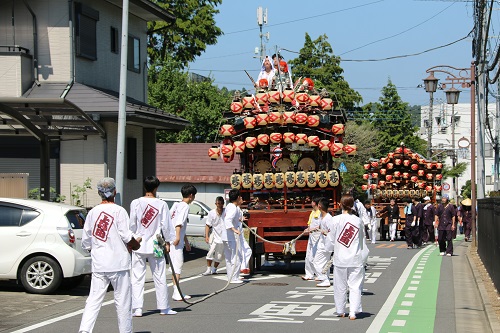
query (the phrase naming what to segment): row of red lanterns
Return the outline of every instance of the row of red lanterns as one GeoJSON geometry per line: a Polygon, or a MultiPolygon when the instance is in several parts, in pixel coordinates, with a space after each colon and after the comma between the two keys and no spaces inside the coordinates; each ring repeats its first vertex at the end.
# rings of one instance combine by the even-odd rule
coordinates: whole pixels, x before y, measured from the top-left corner
{"type": "MultiPolygon", "coordinates": [[[[443,189],[441,185],[428,185],[424,182],[419,182],[418,184],[418,188],[423,189],[427,191],[432,191],[434,188],[434,190],[439,192],[443,189]]],[[[379,181],[379,184],[373,184],[367,185],[365,184],[361,186],[362,190],[365,191],[369,189],[374,190],[378,188],[382,188],[386,185],[384,181],[379,181]],[[382,184],[380,183],[383,182],[382,184]]]]}
{"type": "Polygon", "coordinates": [[[252,109],[257,105],[265,105],[269,103],[273,104],[277,104],[282,101],[286,103],[292,103],[302,105],[307,105],[320,108],[322,110],[332,110],[333,106],[333,100],[330,98],[323,98],[319,95],[309,95],[305,92],[301,91],[297,92],[293,90],[285,90],[282,92],[276,90],[272,90],[267,92],[263,91],[257,92],[255,96],[246,96],[239,100],[233,101],[230,107],[232,112],[236,114],[240,113],[245,109],[252,109]]]}
{"type": "MultiPolygon", "coordinates": [[[[364,164],[364,168],[365,170],[369,170],[371,168],[378,168],[382,164],[386,164],[387,169],[393,169],[395,165],[398,166],[402,165],[410,168],[416,172],[419,168],[419,164],[415,163],[412,164],[410,160],[403,160],[398,158],[394,160],[394,163],[390,162],[383,162],[379,164],[379,162],[375,161],[371,162],[367,164],[364,164]]],[[[438,169],[442,169],[443,165],[443,164],[439,162],[435,163],[431,162],[428,162],[422,159],[423,160],[418,162],[421,164],[425,164],[425,165],[427,169],[431,169],[435,168],[438,169]]],[[[383,168],[381,169],[380,169],[382,174],[382,170],[386,170],[383,168]]]]}
{"type": "MultiPolygon", "coordinates": [[[[290,125],[294,124],[299,125],[306,125],[310,127],[317,127],[320,123],[320,119],[318,115],[308,115],[304,113],[286,112],[283,113],[275,111],[277,112],[264,113],[260,113],[255,116],[248,116],[243,119],[243,122],[246,129],[252,129],[257,126],[278,125],[288,124],[290,125]]],[[[237,133],[233,125],[229,124],[225,124],[221,126],[219,133],[223,136],[231,136],[237,133]]],[[[336,135],[340,135],[344,133],[345,129],[345,125],[340,123],[332,125],[331,132],[336,135]]]]}
{"type": "MultiPolygon", "coordinates": [[[[425,174],[425,170],[421,169],[417,171],[417,176],[411,176],[411,178],[409,172],[404,172],[396,171],[392,174],[387,174],[381,171],[386,169],[381,169],[380,175],[385,175],[385,177],[386,181],[390,181],[394,179],[392,178],[397,178],[401,177],[405,179],[409,179],[414,182],[418,182],[418,177],[424,177],[424,175],[427,179],[431,180],[435,177],[436,180],[440,180],[444,177],[443,176],[442,174],[437,174],[429,173],[425,174]]],[[[367,180],[371,177],[376,179],[379,177],[379,173],[375,172],[371,173],[372,174],[367,173],[363,175],[363,179],[367,180]]]]}

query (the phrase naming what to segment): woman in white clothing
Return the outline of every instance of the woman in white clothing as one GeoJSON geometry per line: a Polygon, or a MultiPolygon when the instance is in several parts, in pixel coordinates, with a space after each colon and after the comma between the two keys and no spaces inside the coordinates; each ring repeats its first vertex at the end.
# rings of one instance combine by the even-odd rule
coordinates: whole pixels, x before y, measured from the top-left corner
{"type": "Polygon", "coordinates": [[[261,70],[258,77],[257,82],[257,84],[260,84],[260,80],[262,79],[266,79],[268,83],[267,85],[270,87],[272,85],[274,76],[275,76],[275,71],[273,67],[272,62],[269,56],[265,56],[264,61],[263,59],[261,70]]]}
{"type": "Polygon", "coordinates": [[[333,217],[333,226],[329,231],[325,243],[325,248],[330,251],[334,251],[334,298],[337,315],[341,317],[346,317],[345,311],[347,300],[347,293],[349,290],[349,301],[350,305],[349,318],[352,320],[356,319],[356,314],[362,312],[361,297],[363,282],[365,273],[364,262],[368,255],[368,249],[365,242],[364,224],[361,219],[351,213],[354,202],[352,195],[344,195],[341,199],[340,204],[343,214],[333,217]]]}

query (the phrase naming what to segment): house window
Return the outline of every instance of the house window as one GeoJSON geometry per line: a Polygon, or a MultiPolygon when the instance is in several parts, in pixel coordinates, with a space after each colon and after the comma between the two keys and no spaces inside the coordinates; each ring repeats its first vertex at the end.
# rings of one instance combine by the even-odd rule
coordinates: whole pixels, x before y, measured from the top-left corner
{"type": "Polygon", "coordinates": [[[80,3],[75,3],[75,9],[76,13],[75,18],[75,29],[76,51],[76,55],[85,58],[92,60],[97,60],[97,39],[96,35],[97,27],[97,21],[99,21],[99,12],[91,8],[80,3]]]}
{"type": "Polygon", "coordinates": [[[110,42],[111,52],[114,53],[118,54],[119,52],[119,42],[118,29],[114,27],[110,27],[110,42]]]}
{"type": "Polygon", "coordinates": [[[485,176],[485,181],[486,185],[494,185],[493,178],[493,176],[485,176]]]}
{"type": "Polygon", "coordinates": [[[492,158],[493,156],[493,145],[489,143],[487,143],[485,144],[485,148],[484,157],[487,158],[492,158]]]}
{"type": "Polygon", "coordinates": [[[128,40],[128,47],[127,66],[128,70],[130,70],[139,73],[140,71],[140,40],[137,38],[129,35],[128,40]]]}

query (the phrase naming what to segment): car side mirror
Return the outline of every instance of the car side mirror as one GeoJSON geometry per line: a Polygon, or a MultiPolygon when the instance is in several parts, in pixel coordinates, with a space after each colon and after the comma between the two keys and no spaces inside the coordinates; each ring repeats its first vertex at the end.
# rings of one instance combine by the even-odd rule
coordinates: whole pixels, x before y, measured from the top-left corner
{"type": "Polygon", "coordinates": [[[204,216],[209,215],[203,210],[202,210],[198,212],[198,216],[199,214],[201,218],[206,217],[204,216]]]}

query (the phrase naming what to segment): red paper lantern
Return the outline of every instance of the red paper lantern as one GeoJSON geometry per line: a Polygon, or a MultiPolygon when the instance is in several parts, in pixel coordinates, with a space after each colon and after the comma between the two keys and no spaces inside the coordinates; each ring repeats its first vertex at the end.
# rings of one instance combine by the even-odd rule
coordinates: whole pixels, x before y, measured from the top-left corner
{"type": "Polygon", "coordinates": [[[309,95],[305,92],[297,92],[295,96],[296,101],[301,104],[305,104],[309,102],[309,95]]]}
{"type": "Polygon", "coordinates": [[[318,136],[312,135],[310,136],[308,136],[307,141],[309,146],[312,147],[317,147],[319,144],[320,140],[318,136]]]}
{"type": "Polygon", "coordinates": [[[381,170],[380,168],[380,173],[381,175],[385,175],[387,171],[386,169],[382,168],[381,170]]]}
{"type": "Polygon", "coordinates": [[[418,185],[418,187],[422,189],[425,188],[426,184],[425,182],[419,182],[418,185]]]}
{"type": "Polygon", "coordinates": [[[276,104],[280,102],[281,93],[279,91],[275,90],[272,90],[268,92],[268,101],[271,103],[276,104]]]}
{"type": "Polygon", "coordinates": [[[378,166],[378,162],[377,161],[373,161],[370,163],[373,168],[377,168],[378,166]]]}
{"type": "Polygon", "coordinates": [[[217,160],[220,154],[220,152],[219,147],[210,147],[208,151],[208,156],[213,160],[217,160]]]}
{"type": "Polygon", "coordinates": [[[252,129],[256,126],[257,122],[255,118],[253,117],[246,117],[244,120],[244,125],[246,129],[252,129]]]}
{"type": "Polygon", "coordinates": [[[405,152],[403,153],[407,155],[411,154],[411,150],[408,148],[404,148],[403,152],[405,152]]]}
{"type": "Polygon", "coordinates": [[[443,176],[442,174],[436,174],[435,178],[437,179],[435,180],[442,180],[443,176]]]}
{"type": "Polygon", "coordinates": [[[344,152],[349,156],[351,156],[356,155],[357,151],[357,149],[356,145],[350,144],[348,144],[343,147],[344,152]]]}
{"type": "Polygon", "coordinates": [[[233,149],[235,153],[240,154],[244,152],[245,148],[245,142],[241,141],[235,141],[233,144],[233,149]]]}
{"type": "Polygon", "coordinates": [[[389,174],[385,176],[386,180],[387,181],[391,181],[393,179],[393,175],[389,174]]]}
{"type": "Polygon", "coordinates": [[[425,164],[426,162],[427,161],[423,158],[419,158],[421,159],[418,159],[418,162],[421,164],[425,164]]]}
{"type": "Polygon", "coordinates": [[[362,176],[364,180],[368,180],[370,175],[368,174],[363,174],[363,176],[362,176]]]}
{"type": "Polygon", "coordinates": [[[280,133],[271,133],[270,137],[270,141],[273,143],[280,143],[282,139],[282,134],[280,133]]]}
{"type": "Polygon", "coordinates": [[[222,155],[226,157],[230,157],[233,153],[233,146],[230,144],[222,144],[221,147],[221,151],[222,155]]]}
{"type": "Polygon", "coordinates": [[[235,134],[236,134],[236,132],[233,126],[228,124],[226,124],[221,126],[220,133],[223,136],[231,136],[235,134]]]}
{"type": "Polygon", "coordinates": [[[424,177],[425,171],[423,169],[419,169],[417,172],[418,176],[422,177],[423,175],[424,177]]]}
{"type": "Polygon", "coordinates": [[[313,95],[309,96],[309,102],[311,106],[320,106],[321,104],[321,96],[317,95],[313,95]]]}
{"type": "Polygon", "coordinates": [[[402,160],[400,159],[395,159],[395,164],[397,165],[401,165],[402,164],[402,160]]]}
{"type": "Polygon", "coordinates": [[[244,109],[250,109],[254,107],[254,98],[251,96],[244,96],[242,100],[242,104],[244,109]]]}
{"type": "Polygon", "coordinates": [[[300,145],[303,145],[307,143],[307,135],[303,133],[298,133],[295,137],[295,142],[300,145]]]}
{"type": "Polygon", "coordinates": [[[395,153],[392,152],[388,153],[388,157],[389,159],[393,159],[394,158],[394,154],[395,153]]]}
{"type": "Polygon", "coordinates": [[[292,102],[295,98],[295,91],[293,90],[284,90],[283,93],[283,99],[284,101],[289,103],[292,102]]]}
{"type": "Polygon", "coordinates": [[[374,190],[377,188],[377,185],[375,184],[371,184],[370,187],[373,191],[374,190]]]}
{"type": "Polygon", "coordinates": [[[378,178],[378,173],[374,172],[373,174],[372,172],[372,178],[378,178]]]}
{"type": "Polygon", "coordinates": [[[268,123],[279,124],[282,122],[282,116],[280,112],[271,112],[269,115],[268,119],[268,123]]]}
{"type": "Polygon", "coordinates": [[[427,172],[426,177],[428,180],[432,180],[433,178],[433,174],[429,173],[428,174],[427,172]]]}
{"type": "Polygon", "coordinates": [[[398,147],[394,150],[396,151],[394,152],[399,154],[403,152],[401,151],[403,151],[401,147],[398,147]]]}
{"type": "Polygon", "coordinates": [[[318,145],[319,149],[322,151],[329,151],[330,149],[330,141],[328,140],[320,140],[320,141],[318,145]]]}
{"type": "Polygon", "coordinates": [[[425,187],[426,192],[427,191],[432,191],[432,186],[428,185],[425,187]]]}
{"type": "Polygon", "coordinates": [[[443,164],[439,162],[437,163],[436,164],[436,168],[438,169],[442,169],[443,165],[443,164]]]}
{"type": "Polygon", "coordinates": [[[245,141],[246,148],[253,149],[256,147],[257,143],[257,138],[253,137],[247,137],[246,136],[245,141]]]}
{"type": "Polygon", "coordinates": [[[418,177],[417,176],[413,176],[410,178],[412,182],[416,183],[418,181],[418,177]]]}
{"type": "Polygon", "coordinates": [[[393,169],[394,165],[393,163],[387,163],[387,168],[389,169],[393,169]]]}
{"type": "Polygon", "coordinates": [[[266,126],[268,123],[268,115],[265,113],[258,113],[255,118],[257,123],[257,125],[262,126],[266,126]]]}
{"type": "Polygon", "coordinates": [[[343,134],[345,130],[345,125],[343,124],[334,124],[331,129],[333,134],[338,135],[343,134]]]}
{"type": "Polygon", "coordinates": [[[319,117],[318,115],[310,115],[309,117],[308,115],[307,122],[308,126],[312,127],[316,127],[318,126],[320,122],[319,117]]]}
{"type": "Polygon", "coordinates": [[[409,173],[407,172],[403,172],[402,176],[404,176],[402,177],[406,179],[409,178],[409,173]]]}
{"type": "Polygon", "coordinates": [[[267,103],[269,97],[267,92],[259,92],[255,94],[255,98],[256,102],[260,105],[263,105],[267,103]]]}
{"type": "Polygon", "coordinates": [[[308,118],[306,114],[304,113],[297,113],[295,116],[295,120],[296,124],[297,124],[301,125],[306,124],[308,118]]]}
{"type": "Polygon", "coordinates": [[[412,153],[411,155],[412,159],[417,160],[418,158],[418,154],[416,153],[412,153]]]}
{"type": "Polygon", "coordinates": [[[295,140],[295,134],[290,132],[287,132],[283,134],[283,141],[286,143],[293,143],[295,140]]]}
{"type": "Polygon", "coordinates": [[[408,166],[410,165],[411,161],[409,160],[404,160],[403,163],[403,165],[407,167],[408,166]]]}
{"type": "Polygon", "coordinates": [[[232,102],[230,108],[232,112],[236,114],[240,114],[242,112],[243,108],[243,104],[240,102],[234,101],[236,102],[232,102]]]}
{"type": "Polygon", "coordinates": [[[291,123],[295,123],[295,113],[290,111],[286,111],[288,112],[284,112],[282,118],[284,123],[291,124],[291,123]]]}
{"type": "Polygon", "coordinates": [[[363,191],[367,191],[368,189],[368,185],[362,185],[361,187],[363,191]]]}
{"type": "Polygon", "coordinates": [[[365,170],[371,169],[370,168],[370,164],[364,164],[364,166],[363,166],[365,170]]]}
{"type": "Polygon", "coordinates": [[[380,180],[378,184],[378,185],[382,187],[385,186],[386,182],[382,180],[380,180]]]}
{"type": "Polygon", "coordinates": [[[412,164],[411,167],[412,170],[417,171],[418,169],[418,164],[412,164]]]}
{"type": "Polygon", "coordinates": [[[395,177],[399,178],[401,176],[401,172],[399,171],[395,171],[394,174],[395,177]]]}
{"type": "Polygon", "coordinates": [[[257,138],[257,143],[260,145],[268,145],[270,140],[269,137],[269,135],[265,134],[259,134],[257,138]]]}
{"type": "Polygon", "coordinates": [[[435,185],[434,187],[436,191],[440,192],[442,190],[442,186],[440,185],[435,185]]]}
{"type": "Polygon", "coordinates": [[[334,156],[338,157],[339,156],[343,153],[343,144],[338,142],[333,142],[332,144],[331,142],[330,151],[331,155],[334,156]]]}
{"type": "Polygon", "coordinates": [[[333,107],[333,100],[329,98],[323,98],[321,101],[321,109],[324,110],[331,110],[333,107]]]}

